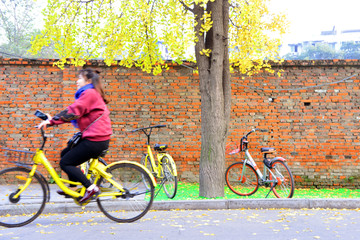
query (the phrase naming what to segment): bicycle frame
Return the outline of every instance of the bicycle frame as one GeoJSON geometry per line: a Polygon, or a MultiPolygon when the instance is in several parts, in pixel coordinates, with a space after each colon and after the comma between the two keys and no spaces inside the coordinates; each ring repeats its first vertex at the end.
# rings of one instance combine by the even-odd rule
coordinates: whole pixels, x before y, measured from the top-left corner
{"type": "MultiPolygon", "coordinates": [[[[249,149],[245,149],[245,159],[243,163],[245,167],[246,162],[247,163],[249,163],[255,170],[259,177],[259,183],[263,184],[264,183],[273,183],[277,182],[276,178],[271,169],[269,169],[265,164],[264,166],[263,173],[261,172],[256,163],[250,154],[248,150],[249,149]],[[265,178],[268,176],[268,175],[268,173],[271,174],[274,180],[271,180],[265,178]]],[[[244,174],[245,169],[243,166],[243,168],[240,179],[242,179],[244,174]]]]}
{"type": "MultiPolygon", "coordinates": [[[[172,158],[169,154],[165,153],[161,153],[161,152],[156,154],[158,164],[156,167],[155,158],[151,149],[151,147],[148,143],[147,148],[147,155],[150,160],[150,163],[154,171],[157,175],[155,176],[161,178],[161,174],[163,170],[161,162],[161,160],[165,155],[168,159],[172,159],[172,158]]],[[[172,166],[172,167],[174,171],[174,176],[177,176],[177,173],[176,166],[172,166]]],[[[173,164],[174,161],[170,161],[170,164],[173,164]]]]}
{"type": "MultiPolygon", "coordinates": [[[[80,192],[74,191],[67,187],[64,183],[68,183],[74,185],[83,185],[79,182],[75,182],[59,177],[55,170],[47,159],[42,149],[37,149],[33,159],[34,164],[33,165],[30,172],[25,184],[19,188],[19,190],[14,197],[15,198],[19,197],[22,192],[29,186],[36,171],[38,165],[43,165],[60,189],[64,191],[68,195],[74,198],[78,198],[83,196],[86,190],[85,186],[81,188],[80,192]]],[[[94,181],[95,185],[100,178],[100,176],[104,178],[116,188],[120,190],[120,192],[115,192],[109,193],[103,192],[99,194],[99,197],[110,196],[117,197],[122,195],[122,193],[126,191],[116,181],[112,180],[112,175],[106,172],[107,167],[108,168],[120,162],[115,162],[106,166],[99,162],[98,159],[90,159],[90,163],[89,172],[92,172],[96,177],[94,181]]],[[[135,164],[144,169],[150,176],[155,187],[156,185],[156,181],[147,169],[140,164],[128,161],[119,161],[127,163],[126,162],[130,163],[135,164]]],[[[92,173],[88,173],[88,178],[89,176],[92,173]]]]}

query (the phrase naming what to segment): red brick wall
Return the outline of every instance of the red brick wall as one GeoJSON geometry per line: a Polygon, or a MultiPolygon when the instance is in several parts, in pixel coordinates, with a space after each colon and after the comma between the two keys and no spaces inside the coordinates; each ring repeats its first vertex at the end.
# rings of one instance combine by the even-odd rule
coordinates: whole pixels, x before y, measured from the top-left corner
{"type": "MultiPolygon", "coordinates": [[[[269,133],[256,133],[250,136],[250,150],[254,158],[261,159],[258,149],[263,146],[271,146],[276,147],[278,155],[286,158],[294,174],[297,185],[322,187],[337,186],[358,187],[360,174],[358,153],[360,146],[358,135],[360,114],[359,105],[359,71],[360,61],[331,60],[327,61],[289,61],[272,68],[285,70],[280,78],[272,74],[262,73],[252,77],[244,77],[234,73],[232,79],[233,96],[229,143],[239,141],[243,133],[255,127],[269,129],[269,133]],[[343,79],[354,74],[357,75],[347,81],[336,84],[320,86],[343,79]],[[315,86],[319,87],[314,88],[279,91],[279,89],[291,89],[315,86]],[[270,103],[269,98],[275,99],[270,103]]],[[[110,152],[106,158],[109,162],[126,159],[139,161],[146,141],[144,135],[137,133],[129,133],[130,129],[157,124],[165,124],[169,127],[154,131],[152,143],[166,143],[177,164],[180,179],[184,181],[197,181],[200,152],[200,98],[198,77],[190,69],[183,66],[171,66],[170,70],[158,76],[154,76],[135,69],[120,68],[116,66],[106,67],[101,61],[92,61],[88,65],[101,71],[106,91],[112,101],[109,105],[114,132],[110,152]]],[[[52,61],[44,60],[24,60],[0,59],[0,132],[1,136],[0,144],[10,148],[35,150],[41,140],[38,131],[34,127],[39,121],[32,115],[37,108],[54,115],[72,102],[76,86],[78,68],[68,67],[62,70],[52,66],[52,61]]],[[[69,125],[62,125],[48,130],[55,136],[51,137],[45,152],[58,171],[59,152],[66,144],[67,139],[76,131],[69,125]]],[[[241,156],[227,158],[227,165],[237,160],[241,156]]],[[[2,157],[0,168],[10,166],[2,157]]]]}

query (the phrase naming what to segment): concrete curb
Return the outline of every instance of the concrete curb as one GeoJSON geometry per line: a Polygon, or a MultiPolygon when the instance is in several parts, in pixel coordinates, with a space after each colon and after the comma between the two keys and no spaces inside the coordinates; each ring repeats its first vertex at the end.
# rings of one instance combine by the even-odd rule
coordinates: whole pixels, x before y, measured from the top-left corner
{"type": "MultiPolygon", "coordinates": [[[[154,201],[150,210],[205,210],[228,209],[304,209],[302,208],[311,209],[315,209],[319,208],[328,209],[356,209],[360,208],[360,199],[231,199],[227,200],[198,200],[182,201],[178,200],[160,201],[154,201]]],[[[82,211],[100,211],[100,210],[95,202],[90,203],[83,208],[75,204],[70,198],[65,201],[49,202],[44,209],[44,213],[72,213],[82,211]]]]}
{"type": "Polygon", "coordinates": [[[355,209],[360,208],[360,199],[232,199],[228,200],[207,200],[185,201],[154,201],[152,209],[157,210],[187,209],[195,210],[196,209],[243,209],[241,208],[250,209],[270,209],[274,208],[277,209],[284,208],[297,209],[306,208],[310,209],[317,208],[344,209],[355,209]]]}

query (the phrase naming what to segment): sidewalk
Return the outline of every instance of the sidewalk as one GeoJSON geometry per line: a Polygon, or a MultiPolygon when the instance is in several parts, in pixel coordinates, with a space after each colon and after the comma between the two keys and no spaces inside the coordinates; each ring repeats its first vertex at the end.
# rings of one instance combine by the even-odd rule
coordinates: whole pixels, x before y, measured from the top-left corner
{"type": "MultiPolygon", "coordinates": [[[[310,209],[317,208],[340,209],[355,209],[360,208],[360,199],[225,199],[203,200],[180,200],[158,201],[155,200],[152,205],[151,210],[196,210],[219,209],[239,209],[243,208],[248,209],[278,209],[282,208],[299,209],[305,208],[310,209]]],[[[48,202],[44,210],[44,213],[72,213],[82,211],[82,207],[76,204],[72,199],[61,196],[56,193],[57,187],[56,185],[50,185],[50,202],[48,202]]],[[[96,202],[92,202],[84,207],[84,211],[99,211],[99,209],[96,202]]]]}

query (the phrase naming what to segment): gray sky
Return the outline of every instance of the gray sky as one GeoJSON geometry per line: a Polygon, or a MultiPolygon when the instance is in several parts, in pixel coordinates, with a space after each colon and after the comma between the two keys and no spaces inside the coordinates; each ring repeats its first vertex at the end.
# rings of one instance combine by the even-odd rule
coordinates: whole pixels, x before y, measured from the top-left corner
{"type": "MultiPolygon", "coordinates": [[[[320,31],[331,30],[335,25],[338,30],[356,29],[360,29],[360,0],[280,0],[269,0],[269,6],[272,11],[285,13],[290,23],[290,27],[287,34],[283,39],[283,43],[302,40],[311,38],[313,36],[319,35],[320,31]]],[[[41,15],[39,11],[37,22],[38,26],[42,26],[41,15]]],[[[36,0],[37,3],[43,6],[46,0],[36,0]]]]}
{"type": "Polygon", "coordinates": [[[284,12],[288,17],[291,23],[289,34],[287,35],[285,39],[293,39],[302,38],[318,34],[323,30],[331,30],[334,25],[339,29],[345,30],[346,29],[360,29],[360,0],[303,0],[299,1],[293,0],[270,0],[270,4],[269,6],[272,11],[277,11],[284,12]]]}
{"type": "MultiPolygon", "coordinates": [[[[360,0],[282,0],[269,0],[269,6],[272,11],[284,12],[287,16],[290,23],[289,33],[284,37],[284,41],[295,39],[307,38],[314,35],[318,35],[322,30],[331,30],[335,26],[339,29],[360,29],[360,0]]],[[[35,0],[40,3],[45,3],[47,0],[35,0]]],[[[36,22],[42,23],[41,18],[36,22]]],[[[38,17],[41,17],[40,12],[38,17]]]]}

